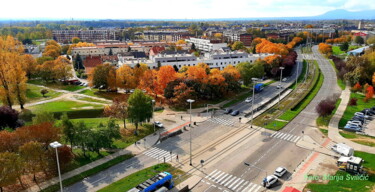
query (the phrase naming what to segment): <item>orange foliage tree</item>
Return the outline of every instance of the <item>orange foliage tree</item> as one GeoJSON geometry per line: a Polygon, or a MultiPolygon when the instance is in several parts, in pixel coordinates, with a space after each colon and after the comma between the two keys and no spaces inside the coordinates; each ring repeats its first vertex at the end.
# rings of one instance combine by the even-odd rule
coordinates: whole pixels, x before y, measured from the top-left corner
{"type": "Polygon", "coordinates": [[[374,94],[374,87],[372,86],[368,86],[366,90],[366,94],[365,99],[366,102],[371,99],[373,98],[374,94]]]}
{"type": "Polygon", "coordinates": [[[320,43],[318,46],[320,52],[327,55],[332,54],[332,46],[325,43],[320,43]]]}
{"type": "Polygon", "coordinates": [[[176,72],[172,66],[168,65],[166,66],[162,66],[157,73],[157,86],[158,84],[157,90],[158,94],[164,95],[164,90],[169,82],[170,82],[176,79],[176,72]]]}
{"type": "Polygon", "coordinates": [[[352,91],[356,92],[362,89],[362,87],[358,81],[352,88],[352,91]]]}

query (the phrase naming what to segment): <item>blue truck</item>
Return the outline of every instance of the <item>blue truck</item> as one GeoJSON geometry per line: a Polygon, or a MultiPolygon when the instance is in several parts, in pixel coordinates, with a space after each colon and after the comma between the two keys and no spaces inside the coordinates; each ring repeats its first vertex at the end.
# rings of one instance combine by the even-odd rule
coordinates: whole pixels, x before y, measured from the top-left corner
{"type": "Polygon", "coordinates": [[[162,172],[158,174],[142,183],[131,189],[127,192],[152,192],[169,190],[173,188],[174,187],[173,178],[171,174],[167,172],[162,172]]]}
{"type": "Polygon", "coordinates": [[[255,85],[255,91],[254,89],[255,93],[257,93],[261,92],[264,88],[264,84],[263,83],[259,83],[255,85]]]}

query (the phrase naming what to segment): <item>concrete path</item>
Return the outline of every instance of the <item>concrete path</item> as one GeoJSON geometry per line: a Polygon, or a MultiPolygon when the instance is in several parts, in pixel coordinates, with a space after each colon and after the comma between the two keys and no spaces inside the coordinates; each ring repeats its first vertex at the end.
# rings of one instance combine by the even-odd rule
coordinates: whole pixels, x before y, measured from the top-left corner
{"type": "Polygon", "coordinates": [[[352,147],[357,151],[361,151],[369,153],[375,154],[375,148],[373,147],[362,145],[349,140],[345,138],[340,135],[338,126],[339,122],[342,117],[349,102],[350,98],[350,92],[349,87],[346,87],[346,88],[341,94],[340,98],[342,99],[340,104],[336,112],[330,121],[328,129],[328,137],[332,140],[338,143],[344,143],[352,147]]]}

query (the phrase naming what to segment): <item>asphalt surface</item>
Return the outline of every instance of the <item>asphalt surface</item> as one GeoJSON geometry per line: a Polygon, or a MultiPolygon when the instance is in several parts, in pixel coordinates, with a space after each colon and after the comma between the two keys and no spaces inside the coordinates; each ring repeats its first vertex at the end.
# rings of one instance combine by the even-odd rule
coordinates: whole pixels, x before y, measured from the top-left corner
{"type": "MultiPolygon", "coordinates": [[[[257,186],[261,185],[263,178],[267,175],[272,175],[274,171],[277,167],[282,166],[289,170],[289,175],[309,155],[311,151],[297,147],[294,142],[289,141],[278,138],[269,137],[269,133],[264,132],[250,141],[242,143],[242,147],[225,156],[221,161],[216,164],[211,166],[205,170],[206,177],[203,180],[193,191],[260,191],[264,189],[257,186]],[[240,179],[225,179],[232,176],[240,179]],[[223,172],[218,174],[218,170],[223,172]],[[222,163],[226,163],[224,167],[222,163]],[[243,164],[246,162],[248,165],[243,164]]],[[[315,120],[318,116],[315,111],[315,107],[319,101],[340,91],[336,82],[336,74],[330,63],[317,51],[317,46],[314,46],[311,58],[317,60],[320,68],[324,76],[324,82],[319,92],[309,105],[295,118],[286,126],[280,131],[286,135],[284,138],[302,136],[302,132],[312,128],[315,124],[315,120]]],[[[279,189],[284,180],[288,179],[288,175],[279,182],[279,186],[274,187],[273,190],[279,189]]]]}
{"type": "MultiPolygon", "coordinates": [[[[258,186],[265,174],[271,174],[276,167],[281,165],[285,166],[288,170],[293,170],[309,153],[309,151],[296,147],[294,142],[269,137],[271,133],[260,130],[250,129],[248,125],[240,124],[237,117],[219,114],[214,118],[199,124],[192,129],[193,164],[195,166],[199,165],[200,159],[204,159],[208,167],[203,167],[201,171],[202,176],[206,177],[213,171],[218,168],[225,169],[225,174],[230,174],[237,177],[236,181],[240,181],[244,180],[241,185],[253,183],[252,189],[262,189],[258,186]],[[245,166],[244,161],[254,166],[245,166]],[[223,137],[216,143],[211,142],[223,137]],[[231,137],[238,137],[231,141],[231,137]]],[[[66,187],[64,191],[72,191],[76,192],[85,191],[95,191],[136,171],[153,165],[166,159],[167,163],[171,158],[175,161],[175,154],[186,157],[189,153],[190,134],[189,130],[184,132],[157,145],[153,148],[131,159],[114,166],[73,185],[66,187]],[[172,156],[169,154],[172,150],[172,156]]],[[[322,88],[309,106],[298,116],[281,131],[287,133],[297,136],[301,136],[301,131],[307,128],[306,123],[308,122],[315,121],[315,105],[323,98],[332,95],[333,87],[337,87],[335,80],[336,75],[330,64],[318,54],[314,53],[325,76],[325,80],[322,88]]],[[[255,104],[263,99],[274,97],[281,90],[275,88],[280,82],[275,82],[256,95],[255,104]]],[[[240,102],[231,108],[233,109],[243,111],[251,109],[251,103],[240,102]]],[[[211,184],[206,187],[202,184],[192,191],[216,191],[220,188],[213,188],[211,184]]],[[[288,83],[294,83],[295,76],[289,77],[287,82],[282,82],[283,87],[286,87],[288,83]]],[[[216,184],[223,190],[234,191],[230,188],[216,184]]],[[[185,160],[179,164],[182,166],[187,166],[189,162],[185,160]]],[[[247,186],[232,186],[245,188],[247,186]]],[[[302,69],[302,63],[299,68],[302,69]]],[[[299,60],[303,59],[299,56],[299,60]]]]}

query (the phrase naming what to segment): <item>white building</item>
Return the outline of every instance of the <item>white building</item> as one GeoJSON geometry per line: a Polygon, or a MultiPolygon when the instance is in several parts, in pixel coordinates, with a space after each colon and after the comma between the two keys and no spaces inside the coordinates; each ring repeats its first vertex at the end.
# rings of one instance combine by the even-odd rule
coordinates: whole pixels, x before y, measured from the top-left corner
{"type": "Polygon", "coordinates": [[[225,43],[212,43],[212,41],[207,39],[191,38],[190,39],[186,39],[185,41],[190,43],[194,43],[194,44],[197,50],[198,49],[204,51],[209,52],[213,51],[218,50],[223,47],[227,47],[227,44],[225,43]]]}
{"type": "Polygon", "coordinates": [[[142,59],[126,58],[119,55],[119,61],[118,66],[127,65],[133,67],[139,63],[143,63],[147,64],[149,68],[154,69],[158,67],[158,62],[161,66],[168,65],[175,66],[179,69],[184,66],[194,66],[200,63],[206,63],[211,68],[224,69],[226,66],[231,65],[235,66],[239,63],[244,62],[248,62],[252,63],[258,59],[262,59],[273,54],[250,54],[243,52],[225,52],[223,53],[207,53],[203,56],[199,58],[191,54],[181,54],[171,55],[159,54],[150,58],[149,60],[142,59]]]}

